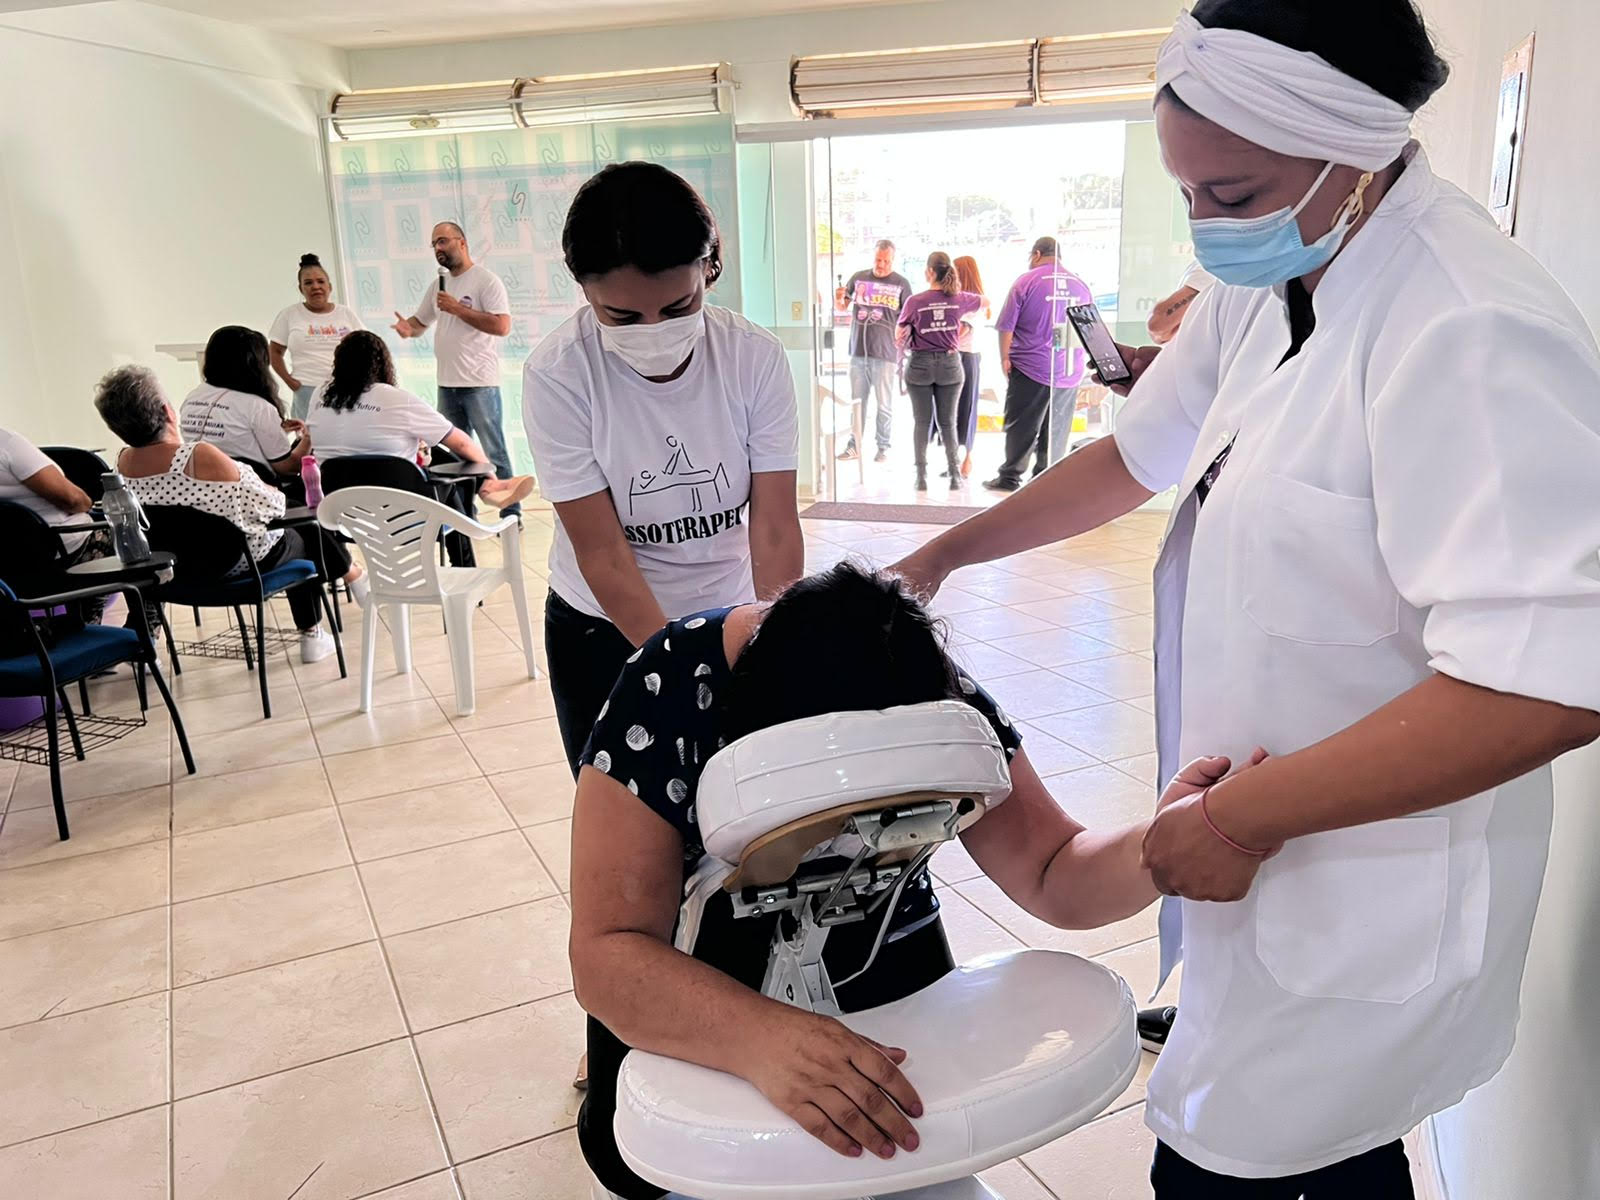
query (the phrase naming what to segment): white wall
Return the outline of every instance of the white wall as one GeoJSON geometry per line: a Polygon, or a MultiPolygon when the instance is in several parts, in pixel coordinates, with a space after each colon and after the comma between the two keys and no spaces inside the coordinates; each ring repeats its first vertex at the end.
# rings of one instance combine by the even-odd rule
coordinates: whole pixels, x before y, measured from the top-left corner
{"type": "Polygon", "coordinates": [[[501,79],[527,75],[618,71],[725,61],[732,64],[737,85],[736,116],[741,125],[793,120],[788,93],[790,56],[1120,31],[1169,26],[1178,8],[1177,0],[1013,0],[981,8],[966,0],[928,0],[924,3],[850,8],[780,16],[585,33],[501,38],[475,42],[351,51],[351,78],[358,89],[501,79]]]}
{"type": "MultiPolygon", "coordinates": [[[[1600,749],[1593,748],[1556,764],[1556,831],[1527,972],[1517,1047],[1502,1074],[1434,1122],[1434,1139],[1448,1200],[1571,1199],[1600,1197],[1600,1027],[1593,1004],[1600,993],[1600,872],[1594,868],[1600,845],[1600,749]]],[[[1600,40],[1600,6],[1578,0],[1423,0],[1423,7],[1453,64],[1453,78],[1426,115],[1423,130],[1436,169],[1482,200],[1487,192],[1501,59],[1530,32],[1538,31],[1516,237],[1550,269],[1580,304],[1592,327],[1600,328],[1600,230],[1594,219],[1594,198],[1600,188],[1600,159],[1593,122],[1600,111],[1600,76],[1590,59],[1600,40]]],[[[1509,397],[1507,419],[1514,420],[1515,397],[1509,397]]]]}
{"type": "Polygon", "coordinates": [[[316,121],[326,91],[345,87],[343,53],[138,3],[105,3],[0,17],[0,112],[0,350],[7,368],[0,384],[0,422],[39,441],[108,446],[111,440],[89,400],[97,377],[121,362],[153,365],[176,400],[196,381],[195,367],[156,356],[156,343],[201,341],[220,324],[241,323],[265,330],[276,310],[295,299],[294,272],[299,253],[313,249],[335,262],[316,121]]]}

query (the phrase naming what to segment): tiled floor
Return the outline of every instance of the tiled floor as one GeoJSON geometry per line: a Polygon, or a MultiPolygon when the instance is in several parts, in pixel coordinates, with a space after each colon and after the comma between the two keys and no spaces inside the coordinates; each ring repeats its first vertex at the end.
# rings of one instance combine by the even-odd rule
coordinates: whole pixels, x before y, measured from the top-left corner
{"type": "MultiPolygon", "coordinates": [[[[261,722],[253,679],[240,664],[192,662],[175,684],[201,771],[185,776],[166,718],[66,771],[74,837],[57,843],[43,770],[0,764],[0,1194],[33,1200],[355,1200],[585,1200],[588,1193],[572,1130],[578,1099],[568,1086],[582,1031],[566,959],[570,787],[545,683],[526,680],[509,597],[499,594],[477,621],[478,712],[457,719],[441,625],[429,614],[414,619],[416,671],[399,677],[383,640],[374,714],[355,713],[357,620],[349,622],[352,679],[339,681],[334,662],[273,661],[274,719],[261,722]]],[[[1090,824],[1134,821],[1148,810],[1154,769],[1147,580],[1160,522],[1138,514],[1073,544],[960,573],[938,600],[959,656],[1026,725],[1030,753],[1061,802],[1090,824]]],[[[1064,933],[1023,914],[953,846],[935,858],[951,938],[960,958],[1027,944],[1093,954],[1127,976],[1142,999],[1155,980],[1154,910],[1102,931],[1064,933]]],[[[1147,1195],[1142,1073],[1126,1095],[1094,1124],[989,1174],[1008,1200],[1119,1200],[1147,1195]]],[[[852,554],[890,562],[936,529],[814,522],[805,531],[813,568],[852,554]]],[[[524,554],[538,626],[548,513],[530,514],[524,554]]],[[[124,680],[97,688],[102,708],[131,710],[131,686],[124,680]]]]}

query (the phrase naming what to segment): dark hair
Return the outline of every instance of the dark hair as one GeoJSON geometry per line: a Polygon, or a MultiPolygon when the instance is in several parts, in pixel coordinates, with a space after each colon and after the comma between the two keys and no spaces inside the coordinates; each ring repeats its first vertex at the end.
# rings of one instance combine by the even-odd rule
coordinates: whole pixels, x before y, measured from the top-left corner
{"type": "Polygon", "coordinates": [[[297,284],[301,282],[302,276],[307,269],[315,268],[324,270],[319,255],[309,252],[301,255],[297,270],[297,284]]]}
{"type": "Polygon", "coordinates": [[[609,165],[583,183],[569,208],[561,240],[567,268],[578,281],[599,276],[621,267],[631,266],[649,275],[696,263],[705,263],[708,287],[716,282],[722,271],[722,243],[713,213],[693,186],[675,173],[656,164],[636,161],[609,165]]]}
{"type": "Polygon", "coordinates": [[[278,399],[278,386],[272,377],[272,361],[267,355],[267,339],[253,329],[247,329],[242,325],[225,325],[206,340],[206,358],[200,374],[211,386],[260,397],[277,410],[279,418],[283,417],[283,402],[278,399]]]}
{"type": "Polygon", "coordinates": [[[871,710],[960,697],[959,683],[939,626],[896,578],[849,561],[797,581],[778,596],[764,616],[755,635],[735,661],[723,704],[728,741],[763,728],[830,712],[871,710]]]}
{"type": "Polygon", "coordinates": [[[962,289],[958,273],[949,255],[941,250],[930,254],[926,263],[927,270],[933,275],[935,286],[946,295],[958,295],[962,289]]]}
{"type": "Polygon", "coordinates": [[[1032,253],[1043,257],[1052,258],[1058,255],[1058,245],[1056,237],[1044,236],[1037,239],[1032,246],[1032,253]]]}
{"type": "Polygon", "coordinates": [[[1334,5],[1322,0],[1197,0],[1191,12],[1200,25],[1248,32],[1290,48],[1319,55],[1331,65],[1415,113],[1447,82],[1449,67],[1436,50],[1414,0],[1346,0],[1334,5]]]}
{"type": "Polygon", "coordinates": [[[455,235],[465,242],[467,240],[465,232],[462,226],[457,222],[450,220],[442,220],[435,223],[436,227],[441,225],[452,229],[455,233],[455,235]]]}
{"type": "Polygon", "coordinates": [[[335,411],[351,410],[368,389],[379,383],[393,385],[395,381],[393,362],[388,347],[380,336],[369,330],[355,330],[345,336],[335,349],[330,380],[324,385],[320,402],[335,411]]]}

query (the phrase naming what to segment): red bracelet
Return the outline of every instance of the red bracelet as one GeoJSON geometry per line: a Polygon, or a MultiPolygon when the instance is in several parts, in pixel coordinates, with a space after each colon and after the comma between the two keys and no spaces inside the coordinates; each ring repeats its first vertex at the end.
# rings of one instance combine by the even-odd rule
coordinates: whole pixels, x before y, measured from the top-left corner
{"type": "Polygon", "coordinates": [[[1199,807],[1203,818],[1210,831],[1227,846],[1240,853],[1255,858],[1265,858],[1271,851],[1251,849],[1234,840],[1221,830],[1210,816],[1207,806],[1207,802],[1211,789],[1207,788],[1200,794],[1199,807]]]}

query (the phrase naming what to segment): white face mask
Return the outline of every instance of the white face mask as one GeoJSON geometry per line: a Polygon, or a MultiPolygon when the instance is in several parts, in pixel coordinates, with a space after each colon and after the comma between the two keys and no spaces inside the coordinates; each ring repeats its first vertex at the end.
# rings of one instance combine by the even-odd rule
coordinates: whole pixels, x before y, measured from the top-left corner
{"type": "Polygon", "coordinates": [[[691,314],[651,324],[637,324],[621,326],[599,325],[601,343],[605,349],[615,354],[640,375],[655,378],[671,375],[688,359],[705,335],[704,309],[691,314]]]}

